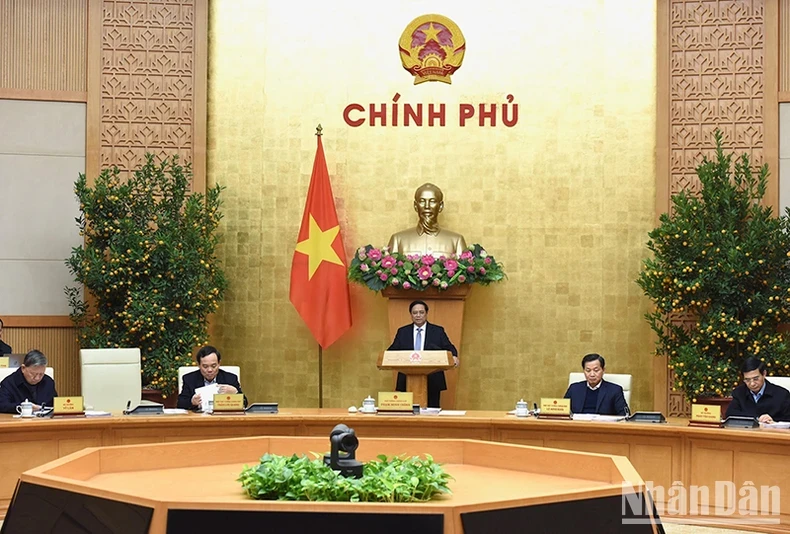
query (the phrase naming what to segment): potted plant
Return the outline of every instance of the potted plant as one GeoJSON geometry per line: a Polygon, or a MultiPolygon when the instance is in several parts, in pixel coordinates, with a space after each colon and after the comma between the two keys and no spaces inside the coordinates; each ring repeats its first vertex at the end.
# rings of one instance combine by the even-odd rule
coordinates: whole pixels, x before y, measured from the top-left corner
{"type": "Polygon", "coordinates": [[[645,260],[637,282],[654,304],[654,310],[645,316],[657,337],[656,354],[667,356],[669,368],[675,371],[673,389],[681,391],[689,401],[695,402],[714,397],[727,397],[740,380],[739,369],[745,357],[756,356],[765,362],[770,374],[790,375],[790,356],[786,336],[779,327],[790,318],[790,241],[787,215],[775,217],[770,207],[762,204],[766,189],[768,170],[766,165],[754,171],[747,153],[737,158],[724,152],[721,131],[714,132],[715,153],[712,158],[705,157],[696,170],[701,186],[698,196],[682,190],[671,198],[671,213],[661,214],[659,226],[650,232],[647,245],[654,257],[645,260]]]}
{"type": "Polygon", "coordinates": [[[227,281],[215,255],[218,238],[216,231],[220,218],[220,185],[209,188],[206,194],[190,193],[191,169],[180,165],[176,156],[156,162],[153,155],[146,153],[145,162],[128,180],[120,180],[118,168],[104,169],[91,188],[84,174],[75,182],[75,192],[80,204],[80,216],[76,219],[85,244],[74,248],[66,263],[76,282],[83,286],[90,298],[83,298],[82,287],[66,288],[73,321],[78,328],[80,346],[84,348],[109,348],[140,347],[144,386],[161,392],[166,403],[175,402],[178,368],[183,365],[191,365],[193,348],[207,342],[207,317],[218,308],[227,287],[227,281]]]}

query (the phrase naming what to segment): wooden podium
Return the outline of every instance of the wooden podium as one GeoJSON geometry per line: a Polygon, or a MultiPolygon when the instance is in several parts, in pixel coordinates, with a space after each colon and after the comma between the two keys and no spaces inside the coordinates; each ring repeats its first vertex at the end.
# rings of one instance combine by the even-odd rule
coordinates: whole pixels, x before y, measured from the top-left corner
{"type": "Polygon", "coordinates": [[[448,351],[438,351],[434,350],[422,351],[383,351],[378,358],[377,367],[382,370],[392,370],[400,372],[406,375],[406,392],[413,392],[413,403],[423,407],[427,407],[427,375],[437,371],[445,370],[454,368],[453,354],[448,351]]]}
{"type": "MultiPolygon", "coordinates": [[[[445,330],[450,340],[458,350],[460,362],[460,367],[464,365],[461,349],[465,301],[471,289],[471,285],[461,285],[442,290],[432,288],[422,291],[387,288],[381,291],[383,297],[388,298],[388,318],[390,339],[394,339],[399,327],[410,323],[409,304],[415,300],[422,300],[429,305],[428,322],[442,326],[445,330]]],[[[441,394],[441,408],[446,409],[454,409],[456,405],[456,387],[459,377],[459,368],[452,368],[445,371],[447,390],[441,394]]]]}

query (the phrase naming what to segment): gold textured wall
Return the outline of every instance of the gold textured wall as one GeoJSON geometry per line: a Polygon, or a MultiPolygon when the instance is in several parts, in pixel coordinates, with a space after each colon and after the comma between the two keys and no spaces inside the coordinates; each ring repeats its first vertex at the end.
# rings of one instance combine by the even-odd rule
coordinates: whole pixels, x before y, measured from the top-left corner
{"type": "MultiPolygon", "coordinates": [[[[608,358],[608,371],[634,374],[633,404],[638,408],[652,408],[652,336],[642,317],[648,305],[635,282],[655,215],[656,2],[627,0],[524,3],[498,1],[463,6],[456,3],[440,13],[456,21],[467,39],[466,57],[451,86],[432,82],[415,86],[400,64],[396,43],[409,21],[434,9],[424,2],[373,3],[360,1],[329,4],[219,0],[209,4],[208,182],[226,185],[221,256],[232,286],[214,324],[214,342],[222,349],[225,363],[242,365],[242,385],[254,400],[275,400],[286,406],[318,405],[318,347],[288,300],[289,270],[315,152],[315,125],[323,123],[325,148],[348,255],[362,243],[384,244],[392,233],[414,223],[411,199],[415,187],[430,180],[445,190],[444,226],[464,234],[469,243],[481,243],[504,263],[510,278],[503,284],[473,290],[467,303],[457,407],[510,409],[519,397],[561,396],[582,355],[595,350],[608,358]],[[388,103],[397,92],[401,103],[447,103],[448,122],[446,127],[348,127],[341,117],[347,103],[388,103]],[[458,103],[502,104],[511,93],[520,109],[516,127],[458,127],[458,103]]],[[[324,354],[324,406],[347,406],[391,385],[391,374],[375,370],[376,354],[389,344],[385,300],[357,286],[352,287],[354,327],[324,354]]]]}

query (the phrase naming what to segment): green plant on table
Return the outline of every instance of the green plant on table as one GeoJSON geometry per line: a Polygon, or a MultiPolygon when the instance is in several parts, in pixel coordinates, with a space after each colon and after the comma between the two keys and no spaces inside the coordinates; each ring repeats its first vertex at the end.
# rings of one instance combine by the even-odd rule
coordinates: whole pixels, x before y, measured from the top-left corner
{"type": "Polygon", "coordinates": [[[377,460],[365,464],[363,477],[358,479],[344,477],[324,464],[321,458],[311,459],[305,456],[280,456],[266,453],[257,466],[245,466],[238,479],[246,492],[251,498],[261,500],[374,502],[396,503],[428,501],[442,494],[451,494],[448,484],[452,477],[429,455],[408,458],[379,456],[377,460]]]}

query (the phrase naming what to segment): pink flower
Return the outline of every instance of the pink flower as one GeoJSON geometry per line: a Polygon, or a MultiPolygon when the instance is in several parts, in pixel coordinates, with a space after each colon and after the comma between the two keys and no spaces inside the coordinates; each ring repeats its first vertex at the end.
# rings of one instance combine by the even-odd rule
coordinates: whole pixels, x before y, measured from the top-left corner
{"type": "Polygon", "coordinates": [[[411,262],[415,262],[419,260],[421,256],[417,255],[407,255],[407,260],[411,262]]]}
{"type": "Polygon", "coordinates": [[[439,286],[440,284],[440,280],[437,278],[435,278],[432,283],[435,286],[439,286]]]}
{"type": "Polygon", "coordinates": [[[393,276],[394,275],[398,274],[398,269],[394,267],[393,266],[390,270],[390,272],[393,276]]]}
{"type": "Polygon", "coordinates": [[[433,265],[435,262],[435,258],[431,255],[423,255],[421,259],[421,263],[424,265],[429,266],[433,265]]]}
{"type": "Polygon", "coordinates": [[[447,273],[448,277],[452,278],[455,274],[455,271],[448,271],[447,273]]]}
{"type": "Polygon", "coordinates": [[[380,276],[379,276],[382,281],[386,281],[388,278],[389,277],[387,273],[381,273],[380,276]]]}
{"type": "Polygon", "coordinates": [[[417,273],[418,277],[422,280],[426,280],[432,276],[432,272],[429,266],[424,266],[420,267],[417,273]]]}
{"type": "Polygon", "coordinates": [[[461,260],[471,260],[473,257],[473,255],[471,251],[466,251],[462,253],[460,257],[461,260]]]}
{"type": "Polygon", "coordinates": [[[365,264],[361,264],[360,266],[360,270],[363,272],[368,272],[370,269],[369,265],[365,264]]]}
{"type": "MultiPolygon", "coordinates": [[[[391,284],[394,286],[396,286],[400,284],[399,280],[397,278],[393,278],[391,281],[391,284]]],[[[405,286],[407,284],[404,284],[404,288],[405,286]]]]}
{"type": "Polygon", "coordinates": [[[458,265],[457,261],[453,260],[446,260],[444,263],[444,267],[448,272],[452,271],[456,271],[458,269],[458,265]]]}
{"type": "Polygon", "coordinates": [[[481,275],[485,275],[486,273],[486,269],[484,267],[480,267],[479,271],[481,275]]]}
{"type": "Polygon", "coordinates": [[[485,263],[487,264],[491,264],[492,261],[490,257],[486,257],[484,260],[485,263]]]}
{"type": "Polygon", "coordinates": [[[396,264],[396,259],[391,256],[387,256],[382,259],[381,264],[382,268],[388,269],[392,267],[396,264]]]}
{"type": "Polygon", "coordinates": [[[382,256],[380,250],[375,248],[373,248],[368,251],[368,257],[375,261],[376,261],[380,260],[382,256]]]}
{"type": "Polygon", "coordinates": [[[441,289],[447,289],[448,285],[447,282],[442,281],[440,285],[441,289]]]}
{"type": "Polygon", "coordinates": [[[397,264],[400,268],[401,267],[404,265],[404,262],[402,261],[398,261],[397,264]]]}
{"type": "Polygon", "coordinates": [[[458,279],[457,279],[459,283],[464,283],[466,281],[466,277],[463,275],[459,275],[458,279]]]}
{"type": "Polygon", "coordinates": [[[475,270],[474,266],[469,266],[468,268],[467,266],[467,271],[471,273],[473,273],[475,270]]]}
{"type": "Polygon", "coordinates": [[[405,289],[409,289],[411,288],[411,284],[407,281],[405,281],[402,286],[405,289]]]}
{"type": "Polygon", "coordinates": [[[378,275],[380,275],[382,272],[382,270],[380,269],[378,269],[375,274],[378,275]]]}

